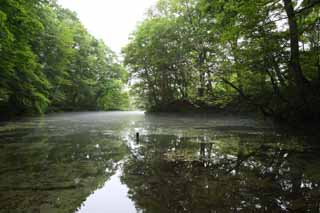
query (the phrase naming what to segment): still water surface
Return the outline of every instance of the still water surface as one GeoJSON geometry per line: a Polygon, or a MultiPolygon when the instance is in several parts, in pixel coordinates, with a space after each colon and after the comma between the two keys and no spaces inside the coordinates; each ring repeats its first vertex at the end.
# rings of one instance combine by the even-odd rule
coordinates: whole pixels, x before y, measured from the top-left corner
{"type": "Polygon", "coordinates": [[[43,117],[26,119],[0,124],[0,212],[81,213],[101,213],[110,212],[123,213],[148,212],[152,213],[179,212],[320,212],[320,144],[316,137],[281,131],[269,124],[256,121],[247,117],[191,115],[146,115],[141,112],[84,112],[53,114],[43,117]],[[140,133],[139,141],[136,140],[136,132],[140,133]]]}

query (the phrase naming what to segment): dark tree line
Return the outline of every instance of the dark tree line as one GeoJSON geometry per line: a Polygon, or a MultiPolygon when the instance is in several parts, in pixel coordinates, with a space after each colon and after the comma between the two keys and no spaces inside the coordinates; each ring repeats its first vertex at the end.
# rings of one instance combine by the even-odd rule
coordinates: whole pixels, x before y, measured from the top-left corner
{"type": "Polygon", "coordinates": [[[130,43],[123,51],[125,55],[125,62],[129,67],[132,78],[138,79],[132,88],[148,110],[168,110],[176,103],[190,103],[197,107],[205,107],[212,106],[223,108],[230,106],[237,109],[241,106],[251,106],[266,115],[282,119],[317,119],[320,115],[320,51],[319,47],[320,37],[320,2],[316,0],[295,1],[291,0],[263,0],[253,1],[232,0],[228,1],[210,0],[160,0],[155,8],[149,10],[148,17],[141,23],[133,34],[130,43]]]}
{"type": "Polygon", "coordinates": [[[55,0],[0,0],[0,106],[2,114],[15,113],[43,113],[49,110],[98,110],[122,109],[128,106],[128,96],[123,90],[123,85],[127,80],[127,73],[118,61],[115,54],[100,40],[96,39],[88,33],[77,17],[75,13],[63,8],[57,4],[55,0]]]}

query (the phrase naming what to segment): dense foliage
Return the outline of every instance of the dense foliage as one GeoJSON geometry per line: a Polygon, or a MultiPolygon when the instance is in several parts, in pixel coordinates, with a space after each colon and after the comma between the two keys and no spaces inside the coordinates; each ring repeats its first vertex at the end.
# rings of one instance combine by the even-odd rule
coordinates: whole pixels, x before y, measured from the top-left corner
{"type": "Polygon", "coordinates": [[[127,73],[117,60],[115,55],[103,42],[90,35],[73,12],[62,8],[53,0],[0,0],[0,106],[2,113],[43,113],[49,110],[98,110],[123,109],[127,107],[128,101],[128,96],[123,90],[123,86],[127,79],[127,73]]]}
{"type": "Polygon", "coordinates": [[[169,110],[176,104],[185,105],[189,103],[196,107],[204,107],[213,106],[223,108],[230,106],[237,108],[244,104],[260,111],[267,115],[282,119],[316,119],[320,117],[320,51],[319,47],[320,33],[320,2],[316,0],[295,1],[291,0],[231,0],[227,1],[219,0],[160,0],[156,6],[150,10],[146,19],[141,23],[133,34],[130,42],[123,51],[125,55],[125,62],[128,66],[135,83],[133,89],[143,106],[150,110],[169,110]]]}

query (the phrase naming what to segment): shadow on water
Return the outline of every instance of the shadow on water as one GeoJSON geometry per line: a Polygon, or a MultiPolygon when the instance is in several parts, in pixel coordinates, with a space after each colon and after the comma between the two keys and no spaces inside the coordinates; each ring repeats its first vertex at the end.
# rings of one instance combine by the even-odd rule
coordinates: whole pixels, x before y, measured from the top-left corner
{"type": "Polygon", "coordinates": [[[81,213],[92,212],[96,213],[103,212],[255,212],[319,212],[320,192],[320,146],[316,137],[296,136],[278,131],[269,124],[261,123],[245,117],[210,117],[158,115],[146,116],[142,113],[118,112],[100,113],[72,113],[56,114],[41,118],[27,119],[23,121],[2,124],[0,128],[0,212],[77,212],[81,213]],[[137,131],[139,135],[139,142],[135,141],[137,131]]]}

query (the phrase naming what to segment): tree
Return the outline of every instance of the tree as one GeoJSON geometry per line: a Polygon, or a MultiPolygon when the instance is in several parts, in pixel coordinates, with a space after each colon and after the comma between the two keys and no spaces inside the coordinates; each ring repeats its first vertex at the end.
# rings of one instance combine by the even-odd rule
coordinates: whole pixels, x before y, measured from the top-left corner
{"type": "MultiPolygon", "coordinates": [[[[88,33],[77,17],[75,13],[61,7],[53,0],[33,1],[25,1],[1,0],[0,21],[1,32],[0,39],[0,51],[1,55],[0,64],[0,96],[0,109],[3,114],[43,113],[54,110],[97,110],[101,102],[101,90],[105,92],[105,88],[110,82],[119,81],[122,90],[127,79],[125,70],[117,60],[115,54],[101,41],[96,39],[88,33]]],[[[125,95],[120,97],[127,98],[125,95]]]]}
{"type": "Polygon", "coordinates": [[[139,25],[128,46],[124,50],[126,64],[134,77],[139,79],[134,87],[137,94],[145,94],[146,98],[144,102],[147,109],[167,109],[180,100],[185,100],[201,108],[221,108],[236,111],[244,109],[248,110],[261,111],[264,115],[283,120],[302,119],[314,119],[319,117],[320,100],[317,95],[319,90],[319,73],[317,51],[316,27],[320,5],[318,1],[304,1],[298,4],[290,0],[228,1],[196,0],[162,0],[155,8],[150,10],[149,15],[143,23],[139,25]]]}

